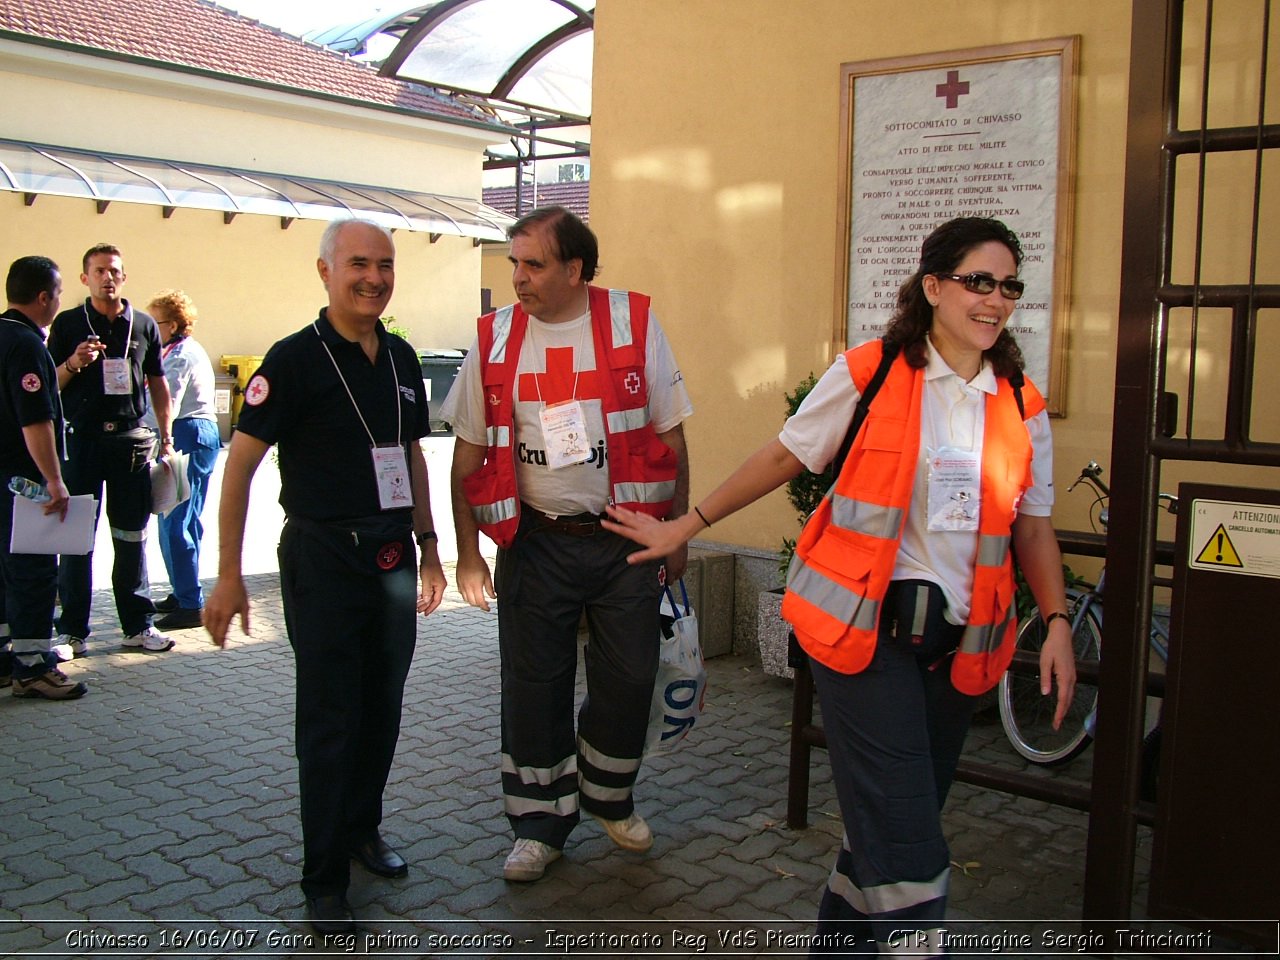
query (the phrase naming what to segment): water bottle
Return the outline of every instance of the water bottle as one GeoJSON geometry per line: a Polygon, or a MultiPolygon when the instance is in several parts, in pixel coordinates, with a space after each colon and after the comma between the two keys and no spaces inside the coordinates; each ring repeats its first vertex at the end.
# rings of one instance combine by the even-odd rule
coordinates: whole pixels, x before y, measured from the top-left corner
{"type": "Polygon", "coordinates": [[[8,489],[16,495],[25,497],[36,502],[47,502],[50,498],[47,489],[41,484],[22,476],[15,476],[10,479],[8,489]]]}

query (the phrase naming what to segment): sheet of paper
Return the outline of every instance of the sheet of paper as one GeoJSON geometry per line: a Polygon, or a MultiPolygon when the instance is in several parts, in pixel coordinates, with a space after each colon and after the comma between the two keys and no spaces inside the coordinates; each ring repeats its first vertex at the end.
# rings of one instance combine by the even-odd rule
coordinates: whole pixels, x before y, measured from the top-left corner
{"type": "Polygon", "coordinates": [[[13,517],[10,553],[86,555],[92,551],[94,539],[94,520],[98,504],[93,495],[71,496],[65,521],[56,514],[48,515],[43,514],[44,504],[19,496],[14,497],[13,517]]]}

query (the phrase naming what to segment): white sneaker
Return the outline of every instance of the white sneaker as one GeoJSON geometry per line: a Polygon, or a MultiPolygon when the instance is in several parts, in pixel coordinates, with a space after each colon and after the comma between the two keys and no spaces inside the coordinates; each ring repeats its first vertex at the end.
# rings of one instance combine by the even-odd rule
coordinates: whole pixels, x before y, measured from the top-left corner
{"type": "Polygon", "coordinates": [[[549,864],[561,857],[561,851],[547,844],[536,840],[520,838],[516,842],[504,865],[504,878],[511,881],[530,882],[541,878],[549,864]]]}
{"type": "Polygon", "coordinates": [[[67,634],[59,634],[55,642],[50,648],[50,652],[54,654],[60,662],[66,662],[88,655],[87,640],[67,634]]]}
{"type": "Polygon", "coordinates": [[[127,637],[122,641],[122,645],[125,649],[138,650],[149,653],[156,653],[168,651],[175,646],[175,642],[165,634],[161,633],[152,626],[149,626],[139,634],[127,637]]]}
{"type": "Polygon", "coordinates": [[[651,830],[642,817],[634,812],[624,820],[608,820],[593,814],[594,818],[599,821],[615,844],[623,849],[636,852],[644,852],[651,848],[653,841],[651,830]]]}

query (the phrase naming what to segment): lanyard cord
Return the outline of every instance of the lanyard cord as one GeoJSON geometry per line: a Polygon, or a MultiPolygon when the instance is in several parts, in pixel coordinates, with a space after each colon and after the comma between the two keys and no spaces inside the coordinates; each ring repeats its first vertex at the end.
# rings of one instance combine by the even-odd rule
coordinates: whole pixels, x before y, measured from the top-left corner
{"type": "MultiPolygon", "coordinates": [[[[132,333],[134,322],[133,308],[126,306],[126,312],[129,322],[129,329],[126,338],[124,353],[122,359],[128,359],[130,349],[132,345],[132,333]]],[[[98,336],[90,318],[87,301],[83,306],[86,322],[93,334],[98,336]]],[[[103,356],[106,357],[106,341],[100,339],[103,345],[103,356]]]]}
{"type": "MultiPolygon", "coordinates": [[[[329,347],[321,335],[316,321],[313,321],[313,327],[331,361],[356,413],[370,440],[371,446],[379,446],[362,413],[329,347]]],[[[402,441],[402,418],[403,412],[400,401],[400,387],[394,359],[388,349],[388,359],[391,365],[395,387],[395,401],[397,416],[396,445],[400,445],[402,441]]]]}

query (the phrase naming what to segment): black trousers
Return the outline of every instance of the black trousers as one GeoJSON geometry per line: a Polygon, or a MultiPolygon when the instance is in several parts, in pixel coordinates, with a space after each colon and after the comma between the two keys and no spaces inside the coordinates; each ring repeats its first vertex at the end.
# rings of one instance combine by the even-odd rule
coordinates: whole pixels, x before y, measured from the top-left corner
{"type": "Polygon", "coordinates": [[[817,933],[843,942],[840,948],[814,949],[813,956],[874,955],[893,944],[895,936],[925,957],[945,916],[950,857],[940,818],[977,700],[956,690],[950,679],[951,658],[963,629],[942,622],[941,611],[914,618],[914,591],[926,592],[920,581],[892,585],[880,622],[874,659],[858,674],[840,674],[811,659],[845,838],[821,902],[817,933]],[[919,938],[906,936],[903,931],[919,931],[919,938]],[[899,617],[895,612],[904,604],[909,608],[899,617]]]}
{"type": "Polygon", "coordinates": [[[516,838],[535,839],[561,849],[580,818],[579,807],[609,820],[626,819],[634,810],[632,791],[640,767],[658,659],[660,585],[657,562],[630,566],[625,557],[639,548],[630,541],[601,530],[585,538],[551,530],[538,530],[526,509],[516,542],[498,555],[496,578],[502,682],[502,779],[505,808],[516,838]],[[578,626],[585,610],[589,632],[585,656],[587,692],[579,710],[575,738],[574,709],[578,626]]]}
{"type": "Polygon", "coordinates": [[[13,475],[10,471],[0,471],[0,548],[0,624],[8,623],[9,635],[0,638],[0,647],[7,647],[0,655],[0,673],[7,673],[6,662],[14,675],[21,679],[40,676],[56,664],[56,658],[49,654],[57,581],[57,559],[55,555],[13,554],[8,549],[11,536],[13,502],[14,496],[7,488],[7,477],[13,475]],[[12,662],[7,646],[12,637],[12,662]]]}
{"type": "MultiPolygon", "coordinates": [[[[147,463],[154,451],[154,433],[143,428],[117,435],[83,427],[67,433],[67,460],[63,468],[64,479],[71,495],[93,494],[99,503],[94,529],[102,512],[104,484],[106,492],[106,508],[114,552],[112,584],[119,621],[125,636],[137,635],[150,625],[155,606],[150,598],[144,546],[150,514],[150,479],[147,463]]],[[[86,555],[62,555],[58,565],[58,590],[62,607],[57,623],[58,632],[83,639],[89,635],[93,552],[86,555]]]]}
{"type": "Polygon", "coordinates": [[[278,549],[285,622],[296,665],[296,735],[304,853],[302,888],[308,898],[345,893],[348,884],[350,849],[375,837],[382,819],[382,797],[399,737],[403,690],[415,647],[416,557],[411,527],[379,520],[339,526],[289,518],[278,549]]]}

